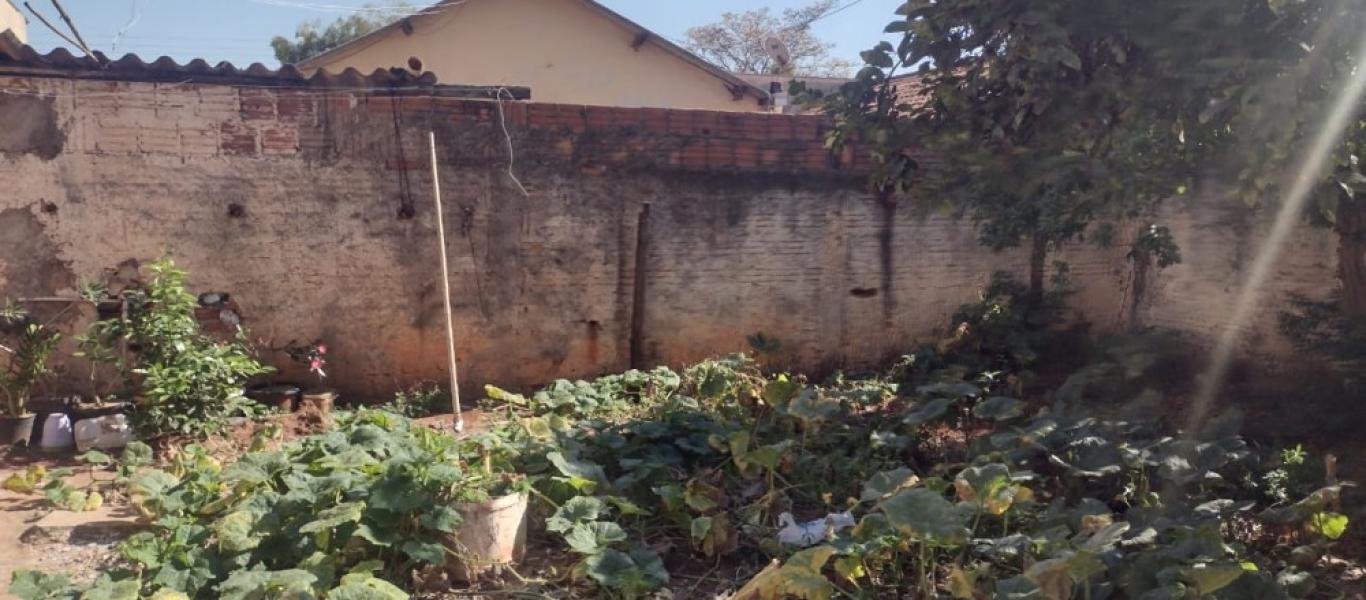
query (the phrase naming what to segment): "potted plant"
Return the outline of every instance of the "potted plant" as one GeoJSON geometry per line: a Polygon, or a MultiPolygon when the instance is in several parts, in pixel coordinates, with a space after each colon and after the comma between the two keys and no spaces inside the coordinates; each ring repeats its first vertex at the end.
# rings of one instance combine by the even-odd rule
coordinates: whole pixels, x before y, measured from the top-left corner
{"type": "MultiPolygon", "coordinates": [[[[324,367],[326,363],[327,346],[319,339],[309,344],[305,345],[290,344],[285,351],[290,358],[299,363],[306,364],[309,372],[317,376],[319,384],[327,377],[324,367]]],[[[300,403],[300,408],[305,408],[321,414],[328,414],[332,409],[338,394],[330,389],[315,388],[303,392],[300,403]]]]}
{"type": "Polygon", "coordinates": [[[27,444],[30,440],[36,415],[28,410],[28,404],[34,387],[48,371],[48,361],[53,353],[61,335],[40,324],[29,322],[27,312],[11,304],[0,311],[0,331],[5,331],[11,339],[8,344],[0,344],[0,354],[7,355],[6,365],[0,372],[0,393],[5,397],[0,412],[0,443],[27,444]]]}

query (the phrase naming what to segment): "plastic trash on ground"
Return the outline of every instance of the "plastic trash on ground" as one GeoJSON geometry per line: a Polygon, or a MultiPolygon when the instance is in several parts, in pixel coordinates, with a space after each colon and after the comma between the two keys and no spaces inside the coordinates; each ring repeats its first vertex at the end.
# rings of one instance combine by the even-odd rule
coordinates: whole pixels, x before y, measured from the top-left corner
{"type": "Polygon", "coordinates": [[[843,529],[854,527],[856,523],[850,512],[846,511],[842,513],[830,513],[825,518],[798,524],[793,515],[785,512],[779,515],[779,525],[782,527],[778,533],[778,539],[781,544],[790,546],[807,547],[814,545],[824,540],[829,536],[843,529]]]}

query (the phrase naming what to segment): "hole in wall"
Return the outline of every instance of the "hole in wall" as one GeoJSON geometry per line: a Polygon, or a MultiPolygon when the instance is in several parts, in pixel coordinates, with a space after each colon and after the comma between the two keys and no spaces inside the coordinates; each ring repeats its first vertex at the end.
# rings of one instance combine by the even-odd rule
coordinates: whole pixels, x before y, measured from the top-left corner
{"type": "Polygon", "coordinates": [[[228,206],[228,216],[232,218],[242,218],[246,216],[246,208],[242,204],[236,203],[230,203],[228,206]]]}
{"type": "Polygon", "coordinates": [[[854,288],[850,290],[850,294],[854,297],[859,298],[871,298],[876,297],[879,293],[879,288],[854,288]]]}

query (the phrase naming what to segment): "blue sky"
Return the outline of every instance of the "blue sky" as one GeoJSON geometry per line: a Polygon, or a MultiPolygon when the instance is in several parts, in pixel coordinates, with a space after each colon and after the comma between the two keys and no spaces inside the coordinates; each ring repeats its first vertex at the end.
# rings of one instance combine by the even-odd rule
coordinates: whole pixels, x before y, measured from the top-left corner
{"type": "MultiPolygon", "coordinates": [[[[61,0],[91,47],[116,57],[132,51],[149,61],[166,54],[182,62],[199,57],[214,63],[225,59],[241,66],[257,61],[273,66],[277,65],[267,41],[274,35],[291,35],[299,22],[313,19],[332,20],[345,13],[349,7],[358,7],[376,0],[61,0]],[[115,48],[115,36],[127,27],[115,48]]],[[[608,6],[660,34],[677,41],[688,27],[717,20],[722,13],[743,11],[768,6],[775,10],[806,4],[809,0],[601,0],[608,6]]],[[[813,30],[825,41],[836,44],[835,54],[856,61],[858,52],[872,46],[902,0],[863,0],[813,25],[813,30]]],[[[66,44],[30,16],[29,31],[30,43],[42,51],[66,44]]],[[[46,0],[30,0],[31,4],[55,22],[57,15],[46,0]]],[[[426,1],[412,1],[413,5],[423,5],[426,1]]]]}

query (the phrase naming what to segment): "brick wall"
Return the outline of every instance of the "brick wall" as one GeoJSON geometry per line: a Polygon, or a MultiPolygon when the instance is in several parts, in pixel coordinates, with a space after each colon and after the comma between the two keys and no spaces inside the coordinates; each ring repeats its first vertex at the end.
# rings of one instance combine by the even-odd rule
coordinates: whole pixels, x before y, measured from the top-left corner
{"type": "MultiPolygon", "coordinates": [[[[227,291],[241,307],[252,336],[264,347],[322,338],[333,350],[329,383],[353,395],[382,398],[408,383],[443,380],[444,334],[426,133],[436,131],[448,230],[461,367],[468,394],[487,383],[522,386],[625,369],[631,364],[678,363],[747,348],[745,337],[761,331],[784,342],[776,360],[804,370],[867,365],[936,336],[956,307],[973,299],[994,270],[1026,271],[1022,252],[988,253],[977,245],[970,224],[917,216],[912,202],[894,207],[866,195],[855,153],[833,156],[824,149],[825,121],[813,117],[502,103],[483,101],[313,90],[0,77],[0,114],[24,113],[21,135],[0,135],[0,175],[10,188],[0,199],[0,296],[73,295],[76,284],[132,259],[144,262],[168,252],[190,271],[195,291],[227,291]],[[509,175],[509,139],[515,155],[514,171],[527,193],[509,175]]],[[[1078,306],[1101,328],[1121,321],[1126,273],[1120,252],[1080,247],[1065,252],[1081,290],[1078,306]]],[[[282,355],[266,352],[272,362],[288,367],[282,355]]]]}

